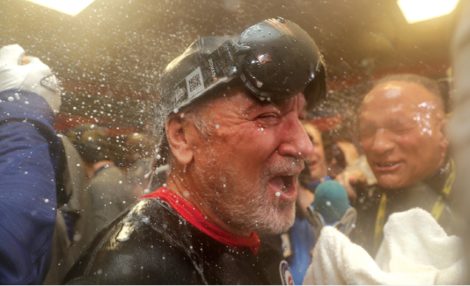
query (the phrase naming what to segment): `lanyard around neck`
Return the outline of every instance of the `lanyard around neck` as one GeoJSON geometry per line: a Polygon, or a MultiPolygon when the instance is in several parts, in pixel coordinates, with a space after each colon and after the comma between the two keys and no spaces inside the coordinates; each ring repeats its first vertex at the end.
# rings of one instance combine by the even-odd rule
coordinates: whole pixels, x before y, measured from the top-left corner
{"type": "MultiPolygon", "coordinates": [[[[438,221],[441,216],[446,205],[445,198],[449,196],[455,179],[455,165],[454,161],[450,158],[451,172],[445,183],[444,187],[436,201],[430,214],[438,221]]],[[[374,252],[377,252],[383,237],[383,229],[385,222],[385,218],[387,202],[387,197],[385,193],[383,193],[380,201],[379,208],[377,214],[375,226],[374,237],[374,252]]]]}

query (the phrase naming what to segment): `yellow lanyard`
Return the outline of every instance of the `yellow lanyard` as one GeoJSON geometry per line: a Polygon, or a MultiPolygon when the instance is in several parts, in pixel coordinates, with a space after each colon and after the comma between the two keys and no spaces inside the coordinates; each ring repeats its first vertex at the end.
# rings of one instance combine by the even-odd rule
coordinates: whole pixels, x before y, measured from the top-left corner
{"type": "MultiPolygon", "coordinates": [[[[455,178],[455,165],[454,161],[450,158],[451,169],[451,173],[447,179],[441,194],[436,201],[430,214],[438,221],[445,207],[445,202],[444,197],[448,197],[451,191],[455,178]]],[[[376,253],[379,247],[382,240],[383,233],[383,229],[385,222],[385,218],[387,202],[387,197],[384,192],[380,201],[379,208],[376,219],[374,237],[374,252],[376,253]]]]}

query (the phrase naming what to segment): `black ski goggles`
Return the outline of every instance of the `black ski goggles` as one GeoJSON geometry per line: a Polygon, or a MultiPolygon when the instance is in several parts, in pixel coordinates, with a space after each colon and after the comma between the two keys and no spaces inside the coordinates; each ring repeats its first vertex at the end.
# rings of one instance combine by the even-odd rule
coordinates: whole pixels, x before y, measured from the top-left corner
{"type": "MultiPolygon", "coordinates": [[[[313,40],[307,33],[294,23],[280,18],[263,21],[245,30],[236,42],[232,40],[227,40],[209,54],[202,54],[196,49],[195,56],[200,58],[190,73],[182,76],[172,90],[177,108],[185,106],[204,95],[215,92],[233,82],[234,79],[239,79],[250,92],[262,100],[276,100],[289,98],[303,92],[307,101],[308,111],[318,102],[326,97],[326,75],[324,63],[318,48],[313,40]]],[[[196,45],[197,49],[204,45],[203,39],[196,45]]]]}

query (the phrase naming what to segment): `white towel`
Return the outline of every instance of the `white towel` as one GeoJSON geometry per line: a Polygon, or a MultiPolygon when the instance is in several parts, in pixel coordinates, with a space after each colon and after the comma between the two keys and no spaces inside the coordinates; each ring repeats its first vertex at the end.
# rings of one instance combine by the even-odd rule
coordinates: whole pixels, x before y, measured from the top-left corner
{"type": "Polygon", "coordinates": [[[303,284],[407,284],[428,284],[461,284],[465,282],[466,265],[463,255],[463,247],[461,239],[455,236],[448,236],[442,228],[429,213],[419,208],[415,208],[405,212],[392,214],[384,227],[384,239],[380,247],[375,260],[361,247],[353,243],[344,235],[333,227],[325,227],[322,231],[314,251],[312,262],[307,271],[303,284]]]}

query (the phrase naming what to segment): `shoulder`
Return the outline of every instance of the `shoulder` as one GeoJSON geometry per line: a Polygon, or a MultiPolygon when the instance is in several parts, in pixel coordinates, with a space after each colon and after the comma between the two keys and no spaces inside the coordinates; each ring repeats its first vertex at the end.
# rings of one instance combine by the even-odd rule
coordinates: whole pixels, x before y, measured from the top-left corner
{"type": "MultiPolygon", "coordinates": [[[[175,231],[165,225],[165,221],[174,219],[175,215],[173,210],[157,199],[145,199],[137,202],[130,209],[102,231],[95,239],[88,250],[79,260],[70,271],[64,281],[70,284],[182,284],[201,284],[200,278],[189,257],[184,250],[173,243],[172,238],[175,231]]],[[[185,234],[179,233],[180,237],[185,234]]]]}

